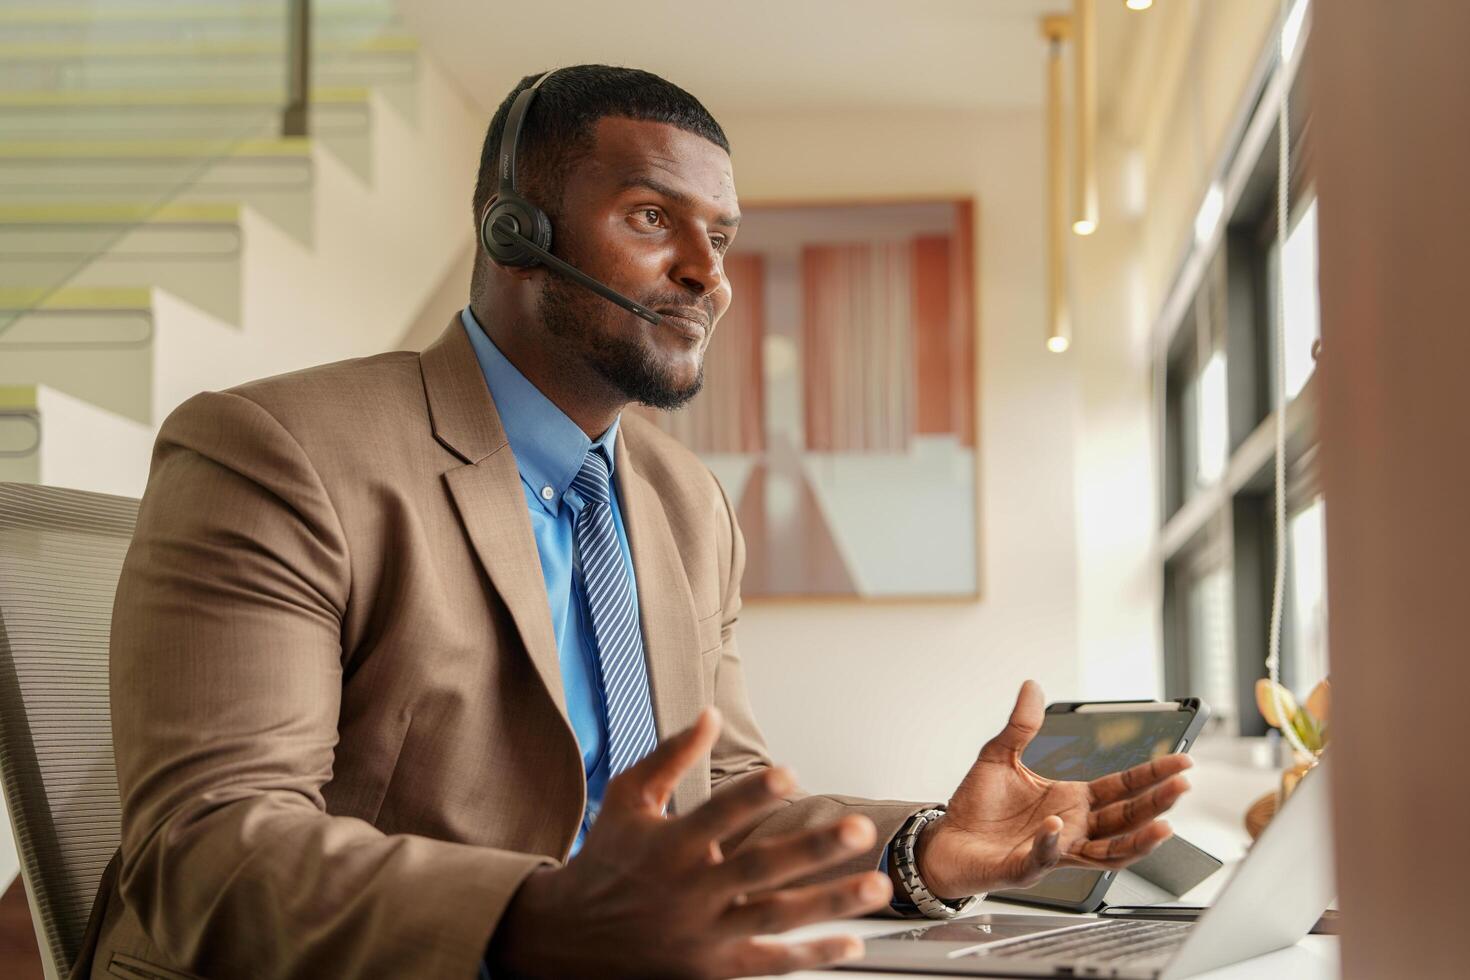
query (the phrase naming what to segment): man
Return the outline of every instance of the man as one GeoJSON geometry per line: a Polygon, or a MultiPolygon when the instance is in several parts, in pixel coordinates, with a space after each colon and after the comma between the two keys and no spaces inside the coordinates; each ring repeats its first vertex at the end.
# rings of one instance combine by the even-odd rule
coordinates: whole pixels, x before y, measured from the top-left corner
{"type": "MultiPolygon", "coordinates": [[[[1178,756],[1090,784],[1044,781],[1018,762],[1041,717],[1041,691],[1028,682],[1004,731],[985,746],[942,814],[912,803],[804,795],[769,757],[747,703],[735,638],[744,550],[729,501],[696,457],[622,408],[632,400],[672,409],[699,390],[705,347],[732,297],[721,263],[740,222],[727,141],[707,111],[684,91],[643,71],[579,65],[543,80],[520,137],[519,191],[550,214],[556,255],[661,315],[646,321],[542,265],[504,265],[480,251],[467,308],[422,355],[397,351],[193,397],[164,424],[114,607],[112,717],[123,806],[123,845],[103,881],[77,976],[474,976],[742,976],[824,965],[861,952],[847,937],[784,946],[752,938],[814,920],[919,905],[940,916],[989,888],[1033,881],[1053,866],[1118,867],[1156,847],[1170,832],[1157,818],[1185,788],[1178,756]]],[[[512,99],[536,80],[528,76],[497,111],[486,140],[474,218],[495,203],[498,149],[512,99]]]]}

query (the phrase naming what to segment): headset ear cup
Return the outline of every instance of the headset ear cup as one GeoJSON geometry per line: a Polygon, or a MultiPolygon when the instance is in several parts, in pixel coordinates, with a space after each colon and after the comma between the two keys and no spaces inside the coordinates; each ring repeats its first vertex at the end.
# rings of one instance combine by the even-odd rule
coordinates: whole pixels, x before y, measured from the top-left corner
{"type": "Polygon", "coordinates": [[[515,265],[522,258],[523,248],[517,241],[492,233],[492,227],[497,220],[508,215],[519,226],[513,211],[505,206],[505,202],[497,201],[486,210],[481,226],[481,240],[489,256],[498,263],[504,265],[515,265]]]}
{"type": "Polygon", "coordinates": [[[552,228],[549,217],[544,211],[532,205],[528,205],[534,224],[535,234],[530,236],[543,251],[550,251],[552,242],[552,228]]]}
{"type": "Polygon", "coordinates": [[[515,230],[544,250],[550,250],[551,238],[551,226],[548,216],[525,199],[507,194],[488,208],[481,225],[481,240],[490,258],[503,265],[517,267],[530,267],[539,264],[539,258],[515,238],[497,233],[496,224],[504,225],[504,219],[509,218],[515,230]]]}

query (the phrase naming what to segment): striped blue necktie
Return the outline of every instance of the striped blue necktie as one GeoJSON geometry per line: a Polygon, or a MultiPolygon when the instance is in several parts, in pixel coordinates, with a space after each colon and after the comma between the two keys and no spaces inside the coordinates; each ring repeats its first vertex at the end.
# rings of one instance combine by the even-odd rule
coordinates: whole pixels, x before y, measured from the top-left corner
{"type": "Polygon", "coordinates": [[[586,595],[599,655],[607,723],[609,779],[632,765],[656,748],[657,740],[639,618],[610,507],[609,466],[601,450],[594,446],[587,454],[581,469],[570,485],[585,499],[574,529],[586,595]]]}

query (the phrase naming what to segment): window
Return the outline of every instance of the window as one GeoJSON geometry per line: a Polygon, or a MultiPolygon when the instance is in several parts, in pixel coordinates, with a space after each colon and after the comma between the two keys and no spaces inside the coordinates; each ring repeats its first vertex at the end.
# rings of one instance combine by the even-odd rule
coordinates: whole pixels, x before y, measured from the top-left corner
{"type": "MultiPolygon", "coordinates": [[[[1320,335],[1318,300],[1316,203],[1314,198],[1301,210],[1299,218],[1286,239],[1283,260],[1273,242],[1270,264],[1274,273],[1270,277],[1273,295],[1278,281],[1275,271],[1277,261],[1284,261],[1285,301],[1281,308],[1284,312],[1284,394],[1287,401],[1295,400],[1312,375],[1315,367],[1313,348],[1320,335]]],[[[1278,307],[1273,302],[1273,313],[1278,307]]]]}
{"type": "Polygon", "coordinates": [[[1303,72],[1292,80],[1289,232],[1278,248],[1276,104],[1256,93],[1231,158],[1223,162],[1214,185],[1222,188],[1221,236],[1194,243],[1164,309],[1179,311],[1158,348],[1164,485],[1161,539],[1164,579],[1163,610],[1166,696],[1199,696],[1210,704],[1216,727],[1242,734],[1262,734],[1266,725],[1254,707],[1253,684],[1266,673],[1275,567],[1274,436],[1278,410],[1287,429],[1287,564],[1282,615],[1282,678],[1301,696],[1327,673],[1324,503],[1315,474],[1314,347],[1320,334],[1317,285],[1317,212],[1310,181],[1310,104],[1303,72]],[[1278,322],[1282,328],[1283,406],[1274,399],[1278,322]]]}
{"type": "Polygon", "coordinates": [[[1197,494],[1218,484],[1224,475],[1230,452],[1230,429],[1228,392],[1229,376],[1225,346],[1224,301],[1223,285],[1212,280],[1224,274],[1224,261],[1218,258],[1211,264],[1210,285],[1202,285],[1174,342],[1167,374],[1170,389],[1169,440],[1178,450],[1169,461],[1171,490],[1168,511],[1171,515],[1197,494]]]}
{"type": "Polygon", "coordinates": [[[1228,456],[1226,381],[1225,355],[1216,349],[1209,357],[1194,383],[1186,389],[1185,396],[1194,402],[1194,429],[1197,452],[1193,464],[1194,482],[1197,489],[1214,485],[1223,475],[1228,456]]]}
{"type": "Polygon", "coordinates": [[[1289,575],[1287,581],[1282,634],[1283,662],[1291,668],[1283,674],[1289,687],[1306,692],[1328,673],[1325,571],[1325,502],[1319,495],[1312,502],[1288,518],[1289,575]]]}
{"type": "Polygon", "coordinates": [[[1189,669],[1193,684],[1193,695],[1203,698],[1210,708],[1219,725],[1227,725],[1239,716],[1235,693],[1235,674],[1231,652],[1233,645],[1231,618],[1231,576],[1228,568],[1219,567],[1198,578],[1189,592],[1189,669]]]}

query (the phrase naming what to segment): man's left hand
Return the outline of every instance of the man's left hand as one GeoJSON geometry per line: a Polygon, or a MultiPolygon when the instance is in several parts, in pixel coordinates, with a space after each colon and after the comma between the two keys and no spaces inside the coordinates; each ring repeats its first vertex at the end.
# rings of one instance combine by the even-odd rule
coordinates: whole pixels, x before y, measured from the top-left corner
{"type": "Polygon", "coordinates": [[[1002,888],[1029,886],[1055,867],[1119,869],[1148,854],[1173,833],[1160,817],[1190,785],[1181,774],[1192,762],[1182,754],[1165,755],[1130,769],[1087,782],[1059,781],[1040,777],[1021,762],[1022,753],[1040,728],[1045,712],[1040,685],[1025,681],[1006,729],[984,745],[977,759],[950,800],[945,815],[925,828],[916,848],[917,869],[929,890],[938,897],[954,899],[1002,888]]]}

